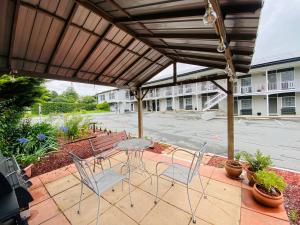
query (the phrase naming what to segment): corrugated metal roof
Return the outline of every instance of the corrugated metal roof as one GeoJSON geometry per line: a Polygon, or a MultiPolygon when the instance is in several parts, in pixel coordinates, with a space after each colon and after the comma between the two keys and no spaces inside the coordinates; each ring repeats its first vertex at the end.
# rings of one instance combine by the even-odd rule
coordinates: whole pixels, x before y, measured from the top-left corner
{"type": "MultiPolygon", "coordinates": [[[[149,0],[137,1],[113,0],[1,0],[0,5],[0,72],[5,74],[10,71],[33,76],[122,87],[140,86],[175,61],[216,68],[225,68],[226,62],[224,55],[216,50],[219,40],[213,26],[209,27],[203,24],[202,17],[205,11],[206,0],[149,0]]],[[[235,70],[241,72],[248,72],[251,61],[256,37],[261,6],[261,0],[219,0],[221,6],[235,70]]]]}

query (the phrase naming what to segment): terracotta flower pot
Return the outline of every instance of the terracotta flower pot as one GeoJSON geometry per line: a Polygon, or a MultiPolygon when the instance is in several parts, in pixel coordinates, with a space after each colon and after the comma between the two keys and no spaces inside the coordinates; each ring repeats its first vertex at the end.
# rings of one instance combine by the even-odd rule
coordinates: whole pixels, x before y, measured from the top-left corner
{"type": "Polygon", "coordinates": [[[235,179],[238,179],[242,172],[242,166],[239,162],[232,160],[227,160],[225,164],[225,169],[228,177],[235,179]]]}
{"type": "Polygon", "coordinates": [[[32,168],[33,164],[28,165],[25,169],[24,167],[24,170],[25,174],[29,177],[31,177],[32,173],[32,168]]]}
{"type": "Polygon", "coordinates": [[[261,191],[257,188],[257,184],[254,184],[253,189],[252,187],[252,191],[253,197],[254,197],[256,201],[265,206],[274,208],[277,207],[282,204],[284,199],[283,198],[283,194],[279,191],[277,192],[281,194],[278,196],[272,196],[265,193],[261,191]]]}
{"type": "Polygon", "coordinates": [[[245,168],[247,177],[248,178],[248,182],[249,186],[253,186],[255,183],[255,172],[251,171],[251,168],[250,170],[249,166],[248,164],[245,168]]]}

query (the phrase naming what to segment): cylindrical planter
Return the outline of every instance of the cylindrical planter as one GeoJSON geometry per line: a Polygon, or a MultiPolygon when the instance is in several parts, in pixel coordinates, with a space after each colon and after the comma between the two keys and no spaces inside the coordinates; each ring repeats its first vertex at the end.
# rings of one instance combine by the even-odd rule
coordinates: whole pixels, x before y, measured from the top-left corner
{"type": "Polygon", "coordinates": [[[245,168],[247,177],[248,179],[248,183],[251,187],[252,186],[255,184],[255,172],[251,171],[249,168],[249,166],[246,166],[245,168]]]}
{"type": "Polygon", "coordinates": [[[273,196],[266,194],[262,192],[257,188],[257,184],[254,184],[253,189],[252,187],[252,191],[253,197],[254,197],[256,201],[265,206],[274,208],[277,207],[282,204],[284,199],[283,198],[283,194],[280,192],[279,191],[280,195],[278,196],[273,196]]]}
{"type": "Polygon", "coordinates": [[[225,164],[225,169],[228,177],[235,179],[238,179],[242,172],[242,165],[235,165],[231,164],[235,161],[231,160],[227,160],[225,164]]]}
{"type": "Polygon", "coordinates": [[[24,170],[25,174],[29,177],[31,177],[32,172],[32,168],[33,164],[28,165],[25,169],[24,167],[24,170]]]}

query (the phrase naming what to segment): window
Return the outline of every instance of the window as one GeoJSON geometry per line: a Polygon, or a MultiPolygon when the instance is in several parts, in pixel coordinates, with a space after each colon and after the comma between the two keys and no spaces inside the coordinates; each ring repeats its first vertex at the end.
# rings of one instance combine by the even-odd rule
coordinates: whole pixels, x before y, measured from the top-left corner
{"type": "Polygon", "coordinates": [[[241,86],[243,87],[247,86],[251,86],[251,77],[247,77],[245,78],[241,78],[241,86]]]}
{"type": "Polygon", "coordinates": [[[100,102],[101,101],[105,101],[105,96],[106,95],[103,94],[99,95],[100,102]]]}
{"type": "Polygon", "coordinates": [[[129,99],[130,95],[129,91],[126,91],[125,95],[126,99],[129,99]]]}
{"type": "Polygon", "coordinates": [[[172,98],[167,98],[167,110],[172,110],[172,98]]]}
{"type": "Polygon", "coordinates": [[[166,95],[168,96],[172,95],[172,87],[166,87],[166,95]]]}
{"type": "Polygon", "coordinates": [[[110,91],[109,96],[110,101],[111,99],[115,99],[115,92],[111,92],[110,91]]]}
{"type": "Polygon", "coordinates": [[[286,97],[282,97],[282,107],[285,108],[291,107],[295,107],[295,97],[293,96],[284,96],[286,97]]]}
{"type": "Polygon", "coordinates": [[[191,93],[192,91],[192,85],[191,84],[187,84],[185,87],[186,89],[186,93],[191,93]]]}
{"type": "Polygon", "coordinates": [[[251,77],[247,77],[245,78],[241,78],[241,93],[250,93],[252,92],[251,81],[251,77]]]}
{"type": "Polygon", "coordinates": [[[241,108],[244,109],[252,109],[252,100],[250,99],[242,99],[241,102],[241,108]]]}
{"type": "Polygon", "coordinates": [[[192,97],[186,97],[185,100],[185,109],[188,110],[192,110],[192,97]]]}
{"type": "Polygon", "coordinates": [[[289,89],[293,89],[294,87],[294,70],[285,70],[287,71],[282,71],[281,74],[281,89],[284,90],[289,89]]]}

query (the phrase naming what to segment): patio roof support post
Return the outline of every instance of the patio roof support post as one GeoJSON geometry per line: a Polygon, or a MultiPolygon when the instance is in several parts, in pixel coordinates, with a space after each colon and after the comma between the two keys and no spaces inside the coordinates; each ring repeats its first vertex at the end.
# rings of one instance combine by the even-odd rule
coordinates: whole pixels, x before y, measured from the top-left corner
{"type": "Polygon", "coordinates": [[[177,82],[177,64],[175,61],[173,64],[173,82],[175,86],[177,82]]]}
{"type": "Polygon", "coordinates": [[[233,159],[234,157],[234,105],[233,86],[233,81],[232,83],[228,77],[227,80],[227,136],[228,154],[228,159],[233,159]]]}
{"type": "Polygon", "coordinates": [[[139,138],[143,138],[143,115],[142,98],[142,92],[141,88],[138,88],[137,90],[137,94],[136,99],[137,97],[138,113],[138,136],[139,138]]]}

